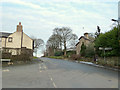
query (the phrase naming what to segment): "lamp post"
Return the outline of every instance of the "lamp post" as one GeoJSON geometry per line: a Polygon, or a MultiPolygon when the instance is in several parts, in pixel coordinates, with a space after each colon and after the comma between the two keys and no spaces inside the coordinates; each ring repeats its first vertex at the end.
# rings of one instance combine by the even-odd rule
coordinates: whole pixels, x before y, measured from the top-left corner
{"type": "Polygon", "coordinates": [[[119,37],[120,34],[119,25],[120,27],[119,22],[119,21],[114,19],[110,19],[113,21],[118,23],[118,41],[120,46],[120,35],[119,37]]]}
{"type": "MultiPolygon", "coordinates": [[[[118,23],[118,44],[119,46],[118,51],[120,51],[120,28],[119,30],[120,24],[119,26],[119,21],[114,19],[110,19],[113,21],[118,23]]],[[[118,60],[118,64],[120,64],[120,60],[119,62],[120,59],[120,57],[119,55],[118,60]]],[[[120,55],[120,52],[118,54],[120,55]]]]}

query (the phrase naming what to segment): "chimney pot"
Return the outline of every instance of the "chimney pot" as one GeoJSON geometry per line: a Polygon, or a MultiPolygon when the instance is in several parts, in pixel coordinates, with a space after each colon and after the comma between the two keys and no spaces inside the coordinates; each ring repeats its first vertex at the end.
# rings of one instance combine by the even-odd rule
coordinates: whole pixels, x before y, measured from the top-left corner
{"type": "Polygon", "coordinates": [[[84,38],[85,36],[88,40],[88,33],[84,33],[84,38]]]}
{"type": "Polygon", "coordinates": [[[19,25],[21,25],[21,22],[19,22],[19,25]]]}
{"type": "Polygon", "coordinates": [[[23,30],[22,31],[23,28],[21,24],[21,23],[20,21],[18,26],[17,24],[17,32],[22,32],[23,30]]]}

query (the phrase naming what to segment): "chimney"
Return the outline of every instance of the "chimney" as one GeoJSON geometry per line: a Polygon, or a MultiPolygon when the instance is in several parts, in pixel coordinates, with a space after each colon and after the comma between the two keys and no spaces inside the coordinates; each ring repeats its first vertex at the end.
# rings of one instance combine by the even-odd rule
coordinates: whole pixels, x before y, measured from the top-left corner
{"type": "Polygon", "coordinates": [[[18,26],[17,24],[17,32],[22,32],[23,30],[21,23],[20,21],[18,26]]]}
{"type": "Polygon", "coordinates": [[[88,34],[89,33],[84,33],[84,37],[88,39],[89,39],[88,34]]]}

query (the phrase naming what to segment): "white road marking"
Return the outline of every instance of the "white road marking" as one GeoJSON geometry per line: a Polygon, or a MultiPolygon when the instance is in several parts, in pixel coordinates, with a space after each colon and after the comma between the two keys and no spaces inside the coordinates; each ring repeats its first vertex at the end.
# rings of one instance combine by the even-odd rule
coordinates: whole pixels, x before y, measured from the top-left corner
{"type": "Polygon", "coordinates": [[[9,72],[9,69],[5,69],[7,70],[1,70],[4,72],[9,72]]]}
{"type": "Polygon", "coordinates": [[[52,77],[51,79],[50,77],[51,81],[53,81],[52,77]]]}
{"type": "MultiPolygon", "coordinates": [[[[50,73],[48,73],[48,75],[53,84],[54,88],[58,88],[57,87],[53,80],[50,76],[50,73]]],[[[42,63],[42,65],[46,71],[47,68],[46,65],[42,63]]],[[[40,70],[42,68],[40,64],[39,63],[39,68],[40,70]]],[[[39,71],[42,72],[41,70],[39,71]]]]}
{"type": "Polygon", "coordinates": [[[38,68],[41,69],[41,66],[38,68]]]}
{"type": "Polygon", "coordinates": [[[48,69],[46,68],[48,67],[44,66],[45,69],[48,69]]]}
{"type": "Polygon", "coordinates": [[[53,81],[53,84],[54,88],[58,88],[57,87],[53,81]]]}
{"type": "MultiPolygon", "coordinates": [[[[54,88],[58,88],[57,87],[52,78],[49,72],[46,73],[48,73],[48,77],[49,77],[53,84],[54,88]]],[[[44,63],[42,63],[42,67],[43,66],[45,70],[48,69],[44,63]]],[[[40,66],[40,64],[38,65],[40,66]]],[[[40,72],[42,72],[41,70],[40,72]]],[[[39,68],[40,68],[41,67],[39,67],[39,68]]]]}
{"type": "Polygon", "coordinates": [[[40,72],[42,72],[41,70],[40,72]]]}
{"type": "Polygon", "coordinates": [[[48,75],[53,84],[54,88],[58,88],[57,87],[52,78],[52,76],[51,78],[49,72],[48,75]]]}
{"type": "Polygon", "coordinates": [[[41,69],[42,68],[40,64],[39,65],[39,72],[42,72],[41,69]]]}

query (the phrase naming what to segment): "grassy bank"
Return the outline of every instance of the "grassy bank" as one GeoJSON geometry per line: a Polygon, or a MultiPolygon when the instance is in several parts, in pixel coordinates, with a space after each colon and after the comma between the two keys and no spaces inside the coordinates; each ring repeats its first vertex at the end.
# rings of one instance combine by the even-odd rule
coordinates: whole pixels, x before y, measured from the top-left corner
{"type": "MultiPolygon", "coordinates": [[[[116,68],[120,68],[120,64],[118,64],[118,59],[119,61],[118,57],[106,57],[104,61],[104,58],[100,57],[98,58],[96,62],[95,62],[93,58],[89,58],[81,57],[81,58],[77,60],[73,60],[74,61],[80,61],[91,62],[99,65],[111,67],[116,68]]],[[[63,59],[72,60],[71,58],[65,58],[62,56],[50,56],[47,58],[59,59],[63,59]]]]}
{"type": "Polygon", "coordinates": [[[111,67],[118,68],[120,68],[120,64],[118,62],[119,58],[117,57],[106,57],[104,61],[104,58],[100,57],[99,57],[96,62],[95,62],[93,58],[82,58],[77,61],[80,61],[91,62],[99,65],[111,67]]]}
{"type": "Polygon", "coordinates": [[[59,59],[64,59],[64,57],[62,56],[48,56],[48,58],[59,59]]]}

